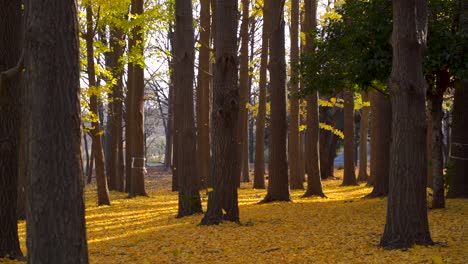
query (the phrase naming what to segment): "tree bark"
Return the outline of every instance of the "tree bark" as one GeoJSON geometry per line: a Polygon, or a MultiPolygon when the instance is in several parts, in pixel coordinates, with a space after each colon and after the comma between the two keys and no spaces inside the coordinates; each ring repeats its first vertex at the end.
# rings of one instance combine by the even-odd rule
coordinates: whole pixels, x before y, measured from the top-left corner
{"type": "Polygon", "coordinates": [[[211,19],[210,12],[210,0],[200,0],[200,40],[199,61],[197,85],[197,101],[196,105],[197,109],[196,117],[197,123],[197,150],[198,166],[201,188],[205,188],[207,186],[208,176],[210,172],[210,137],[209,130],[210,92],[210,23],[211,19]]]}
{"type": "Polygon", "coordinates": [[[354,93],[349,91],[345,91],[344,94],[344,169],[343,186],[358,185],[356,178],[355,171],[355,163],[354,165],[355,157],[355,145],[354,112],[354,93]]]}
{"type": "Polygon", "coordinates": [[[287,154],[286,144],[287,140],[286,100],[286,74],[285,51],[285,34],[284,29],[285,25],[284,18],[284,1],[270,0],[269,3],[271,18],[270,30],[271,34],[269,51],[270,55],[269,69],[271,81],[270,86],[271,109],[270,126],[272,129],[270,133],[269,150],[269,176],[268,191],[261,203],[265,203],[275,201],[291,201],[289,186],[287,154]]]}
{"type": "Polygon", "coordinates": [[[300,174],[299,162],[300,162],[299,126],[299,99],[296,95],[298,91],[298,76],[296,68],[299,61],[299,47],[298,43],[299,33],[299,0],[292,0],[291,5],[291,49],[290,61],[291,67],[291,86],[289,98],[290,102],[290,116],[289,131],[288,152],[290,181],[291,189],[304,189],[303,180],[304,176],[300,174]]]}
{"type": "Polygon", "coordinates": [[[391,122],[392,118],[392,108],[390,100],[382,94],[378,92],[371,92],[370,96],[371,98],[371,107],[372,111],[371,122],[371,138],[374,142],[372,146],[370,173],[373,180],[373,185],[374,187],[372,191],[367,197],[371,198],[388,196],[389,187],[390,155],[390,148],[392,140],[392,126],[391,122]]]}
{"type": "Polygon", "coordinates": [[[415,244],[422,245],[433,245],[428,224],[426,193],[427,179],[426,132],[426,118],[425,105],[426,85],[422,70],[423,54],[427,40],[427,0],[393,0],[393,31],[392,36],[393,56],[392,71],[390,79],[390,91],[392,106],[392,141],[390,155],[390,167],[389,190],[386,225],[380,244],[387,248],[407,248],[415,244]]]}
{"type": "Polygon", "coordinates": [[[26,4],[26,54],[25,60],[27,91],[30,97],[28,116],[30,130],[29,134],[27,194],[27,235],[28,263],[88,263],[88,258],[86,236],[81,155],[80,72],[77,10],[76,2],[72,0],[54,0],[36,1],[28,0],[26,4]]]}
{"type": "Polygon", "coordinates": [[[92,145],[96,170],[97,191],[98,199],[98,205],[110,205],[110,200],[107,182],[107,178],[105,172],[104,156],[102,144],[102,131],[98,116],[98,95],[96,91],[98,88],[96,85],[96,79],[94,59],[94,38],[93,13],[92,8],[89,4],[86,8],[87,26],[86,46],[88,79],[89,88],[95,90],[95,92],[91,93],[90,102],[90,110],[98,120],[94,120],[92,123],[91,136],[92,134],[92,145]]]}
{"type": "MultiPolygon", "coordinates": [[[[368,136],[368,131],[369,117],[370,107],[363,107],[362,110],[360,125],[360,131],[359,154],[359,162],[358,181],[367,181],[368,177],[367,168],[368,159],[367,158],[368,154],[367,150],[368,136]]],[[[362,92],[362,101],[367,103],[368,99],[368,92],[362,92]]]]}
{"type": "Polygon", "coordinates": [[[239,159],[239,167],[237,172],[239,176],[239,182],[248,182],[249,180],[248,170],[244,171],[246,161],[248,164],[248,158],[247,161],[245,156],[249,154],[246,151],[246,146],[248,146],[248,128],[247,124],[248,120],[248,112],[246,106],[249,101],[249,28],[249,0],[241,0],[242,8],[242,17],[240,29],[240,41],[241,43],[239,61],[240,59],[239,76],[239,121],[238,127],[239,129],[237,142],[239,159]]]}
{"type": "Polygon", "coordinates": [[[202,213],[201,201],[198,189],[200,185],[196,157],[196,139],[195,122],[193,102],[194,59],[194,34],[192,10],[192,0],[175,0],[175,63],[174,74],[175,80],[174,87],[177,91],[175,99],[175,109],[174,124],[176,140],[179,142],[176,156],[178,167],[179,194],[178,197],[178,218],[187,216],[198,213],[202,213]]]}
{"type": "Polygon", "coordinates": [[[21,86],[19,76],[15,76],[9,80],[5,80],[2,73],[16,66],[20,58],[22,45],[22,25],[21,0],[0,0],[0,43],[0,85],[0,186],[0,258],[7,257],[13,259],[18,259],[22,257],[22,253],[19,246],[17,227],[17,212],[18,190],[19,166],[19,137],[21,133],[20,118],[21,111],[20,107],[21,86]]]}
{"type": "Polygon", "coordinates": [[[211,174],[209,183],[208,208],[206,213],[201,222],[202,225],[211,225],[218,224],[223,220],[239,222],[238,196],[236,183],[238,179],[236,169],[239,164],[236,143],[238,128],[239,98],[238,80],[237,33],[237,15],[238,5],[237,1],[223,0],[218,0],[216,8],[216,29],[215,34],[216,38],[215,45],[216,60],[214,77],[213,96],[213,108],[211,113],[212,125],[212,153],[211,174]]]}
{"type": "MultiPolygon", "coordinates": [[[[144,110],[144,69],[141,63],[133,63],[133,77],[132,79],[133,83],[131,93],[130,109],[131,119],[132,119],[130,131],[131,144],[131,180],[129,197],[143,196],[147,196],[145,188],[145,172],[146,162],[145,155],[144,110]]],[[[144,33],[142,32],[143,28],[141,25],[137,25],[132,30],[134,44],[143,59],[144,40],[143,37],[144,33]]],[[[132,0],[131,14],[139,15],[143,14],[143,0],[132,0]]]]}
{"type": "MultiPolygon", "coordinates": [[[[319,120],[318,113],[319,109],[318,102],[318,92],[314,91],[306,97],[307,105],[307,117],[306,122],[307,128],[305,137],[305,155],[307,178],[307,190],[303,196],[306,197],[317,195],[321,197],[325,197],[322,188],[320,172],[319,141],[319,120]]],[[[316,20],[317,12],[317,0],[312,0],[310,1],[305,1],[305,32],[307,32],[306,37],[305,52],[314,52],[314,35],[310,33],[315,32],[317,24],[316,20]]]]}
{"type": "Polygon", "coordinates": [[[266,0],[263,7],[263,18],[262,43],[260,69],[258,113],[256,123],[256,128],[255,135],[256,141],[255,150],[254,173],[254,179],[253,188],[258,189],[265,189],[265,160],[264,156],[265,136],[266,101],[267,66],[268,60],[269,29],[269,10],[268,3],[266,0]]]}

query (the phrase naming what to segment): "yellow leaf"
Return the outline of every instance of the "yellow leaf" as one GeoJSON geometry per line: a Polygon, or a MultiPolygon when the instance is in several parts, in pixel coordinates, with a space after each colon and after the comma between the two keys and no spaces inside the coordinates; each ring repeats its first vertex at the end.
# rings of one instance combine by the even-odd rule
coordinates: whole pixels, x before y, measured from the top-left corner
{"type": "Polygon", "coordinates": [[[432,263],[435,264],[443,264],[443,261],[442,256],[434,256],[432,260],[432,263]]]}

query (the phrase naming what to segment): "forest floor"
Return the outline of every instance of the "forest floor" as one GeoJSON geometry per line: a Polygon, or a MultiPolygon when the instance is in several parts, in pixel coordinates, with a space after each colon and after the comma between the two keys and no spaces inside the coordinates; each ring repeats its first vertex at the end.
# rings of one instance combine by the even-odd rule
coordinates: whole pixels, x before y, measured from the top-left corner
{"type": "MultiPolygon", "coordinates": [[[[300,198],[304,191],[292,191],[293,203],[256,204],[266,194],[265,190],[254,190],[249,183],[243,183],[239,192],[239,200],[241,224],[225,223],[218,226],[198,226],[202,215],[176,219],[177,207],[177,193],[170,191],[170,176],[160,171],[151,170],[147,182],[149,197],[141,197],[127,200],[127,194],[111,192],[112,206],[97,207],[96,186],[92,184],[86,187],[86,217],[90,263],[241,263],[424,263],[468,263],[468,201],[459,199],[448,200],[446,209],[429,211],[430,230],[434,241],[439,242],[437,246],[426,247],[416,246],[407,250],[384,250],[378,246],[385,222],[386,199],[361,199],[372,190],[364,185],[349,187],[340,187],[341,180],[333,179],[323,181],[324,192],[329,198],[300,198]]],[[[25,222],[20,222],[19,229],[22,249],[25,253],[25,222]]],[[[203,192],[203,205],[206,210],[206,196],[203,192]]],[[[337,171],[335,176],[342,177],[342,171],[337,171]]]]}

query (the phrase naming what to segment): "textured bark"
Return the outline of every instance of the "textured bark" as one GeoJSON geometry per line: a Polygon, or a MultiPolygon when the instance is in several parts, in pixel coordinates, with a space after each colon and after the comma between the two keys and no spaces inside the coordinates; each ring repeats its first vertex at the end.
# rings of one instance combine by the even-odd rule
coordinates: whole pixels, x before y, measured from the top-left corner
{"type": "Polygon", "coordinates": [[[393,31],[392,36],[393,56],[392,71],[390,79],[390,91],[392,106],[392,140],[390,156],[390,167],[389,190],[386,225],[380,244],[387,248],[407,248],[415,244],[422,245],[433,245],[429,230],[427,212],[426,189],[427,183],[426,128],[425,98],[426,92],[426,85],[422,70],[423,54],[427,40],[427,0],[393,0],[393,31]]]}
{"type": "Polygon", "coordinates": [[[270,29],[271,34],[269,51],[270,55],[269,69],[271,81],[270,86],[271,110],[270,125],[271,129],[270,133],[269,150],[269,159],[268,166],[269,174],[268,191],[261,203],[276,201],[291,201],[289,186],[287,154],[287,150],[286,146],[287,140],[286,99],[286,76],[285,47],[284,16],[283,12],[284,8],[284,1],[270,0],[269,5],[271,13],[271,25],[270,29]]]}
{"type": "MultiPolygon", "coordinates": [[[[147,196],[145,188],[145,168],[146,164],[145,159],[145,147],[144,124],[144,70],[142,64],[133,64],[133,83],[132,85],[130,106],[131,126],[129,136],[130,134],[131,148],[131,180],[129,197],[141,196],[147,196]]],[[[135,45],[143,45],[144,42],[143,37],[142,26],[138,25],[132,29],[133,39],[135,45]]],[[[132,5],[131,10],[132,14],[140,15],[143,14],[143,0],[132,0],[132,5]]],[[[143,57],[143,46],[135,46],[142,57],[143,57]]]]}
{"type": "MultiPolygon", "coordinates": [[[[92,124],[91,134],[92,138],[92,145],[96,170],[97,191],[98,199],[98,205],[110,205],[110,200],[105,169],[104,156],[102,144],[102,129],[99,120],[94,120],[92,124]]],[[[91,6],[86,6],[87,28],[86,43],[87,65],[88,79],[89,87],[93,89],[97,89],[96,83],[96,79],[94,59],[94,39],[93,12],[91,6]]],[[[90,110],[94,115],[98,116],[98,98],[96,94],[91,94],[90,101],[90,110]]]]}
{"type": "Polygon", "coordinates": [[[20,112],[21,114],[20,105],[21,85],[18,75],[8,80],[4,80],[2,72],[6,71],[15,66],[20,58],[21,50],[22,20],[20,0],[0,0],[0,34],[0,102],[0,216],[0,258],[6,257],[14,259],[22,258],[22,253],[19,246],[17,227],[17,208],[19,168],[19,158],[20,112]]]}
{"type": "MultiPolygon", "coordinates": [[[[365,106],[362,110],[360,125],[360,129],[359,152],[359,162],[358,181],[367,181],[368,177],[367,170],[368,161],[367,156],[368,131],[369,117],[370,108],[365,106]]],[[[368,92],[362,92],[362,101],[367,103],[368,99],[368,92]]]]}
{"type": "Polygon", "coordinates": [[[258,113],[257,115],[255,136],[256,140],[255,151],[254,174],[254,179],[253,188],[258,189],[265,189],[265,181],[264,177],[265,173],[264,147],[265,143],[265,127],[266,105],[266,94],[267,72],[268,54],[269,32],[269,13],[268,2],[264,2],[263,11],[262,45],[261,54],[260,69],[258,113]]]}
{"type": "Polygon", "coordinates": [[[239,106],[237,41],[237,11],[238,5],[237,1],[223,0],[218,0],[216,8],[216,29],[215,34],[216,38],[215,45],[216,60],[214,77],[213,96],[213,108],[211,113],[212,125],[212,149],[211,178],[209,182],[209,187],[213,189],[208,193],[208,208],[206,213],[201,222],[202,225],[211,225],[218,224],[223,220],[239,222],[238,196],[236,183],[239,177],[235,172],[239,163],[238,160],[236,140],[238,129],[238,118],[239,106]]]}
{"type": "Polygon", "coordinates": [[[370,96],[371,98],[371,106],[372,110],[371,123],[372,127],[371,132],[372,140],[374,140],[373,147],[371,154],[371,169],[370,173],[373,180],[373,191],[367,196],[371,198],[388,196],[389,186],[390,156],[390,147],[392,140],[392,136],[391,131],[392,127],[391,123],[392,117],[391,101],[379,92],[371,92],[370,96]]]}
{"type": "Polygon", "coordinates": [[[210,145],[209,122],[209,117],[210,103],[209,99],[210,89],[210,19],[210,0],[202,0],[200,3],[200,36],[199,63],[196,95],[197,101],[196,105],[197,109],[196,117],[197,123],[197,143],[198,173],[200,180],[201,188],[207,187],[208,176],[210,172],[210,145]]]}
{"type": "Polygon", "coordinates": [[[202,213],[201,201],[199,193],[199,173],[197,166],[196,139],[195,120],[193,102],[194,59],[195,55],[194,44],[194,32],[192,10],[192,0],[175,0],[175,63],[174,74],[175,78],[174,89],[177,91],[175,99],[175,111],[174,121],[175,137],[178,142],[177,156],[173,157],[177,160],[178,168],[178,180],[179,184],[178,205],[178,212],[177,217],[183,217],[198,213],[202,213]]]}
{"type": "MultiPolygon", "coordinates": [[[[459,80],[455,91],[452,132],[450,147],[450,162],[453,167],[448,176],[449,178],[449,188],[447,196],[449,198],[468,198],[468,113],[468,79],[466,78],[462,80],[459,80]]],[[[457,4],[458,4],[460,12],[459,23],[459,34],[466,36],[468,33],[468,5],[467,1],[459,0],[457,4]]],[[[465,59],[467,55],[468,48],[465,46],[462,51],[465,59]]]]}
{"type": "Polygon", "coordinates": [[[355,158],[355,131],[354,126],[354,96],[353,92],[345,91],[343,96],[344,100],[344,175],[342,185],[345,186],[354,185],[358,185],[356,178],[355,171],[355,166],[354,162],[355,158]]]}
{"type": "Polygon", "coordinates": [[[453,118],[451,145],[450,163],[452,164],[452,168],[449,172],[449,180],[450,180],[447,198],[468,198],[468,118],[468,81],[465,79],[455,91],[453,118]]]}
{"type": "Polygon", "coordinates": [[[249,101],[249,0],[242,0],[242,17],[240,29],[240,39],[241,43],[239,61],[240,59],[239,76],[239,110],[238,129],[239,129],[237,142],[239,159],[239,167],[237,172],[239,175],[239,181],[245,182],[249,182],[249,173],[243,168],[246,168],[248,161],[248,152],[246,152],[248,145],[248,128],[247,124],[248,120],[248,112],[246,106],[249,101]]]}
{"type": "Polygon", "coordinates": [[[290,94],[289,96],[290,104],[289,139],[288,146],[289,173],[291,189],[304,189],[303,181],[304,175],[300,175],[300,155],[299,132],[299,98],[295,95],[298,91],[298,79],[296,67],[299,61],[299,47],[298,43],[299,35],[299,0],[292,0],[291,5],[291,23],[290,27],[291,37],[291,54],[290,58],[291,69],[290,94]]]}
{"type": "Polygon", "coordinates": [[[113,190],[122,191],[124,190],[122,155],[122,146],[121,142],[123,141],[122,124],[122,120],[123,114],[122,110],[123,94],[123,86],[121,65],[119,63],[119,59],[123,54],[123,48],[120,43],[124,38],[123,32],[118,29],[114,30],[111,30],[110,41],[110,45],[112,50],[112,54],[110,54],[110,68],[114,77],[117,80],[115,85],[112,88],[111,96],[112,100],[109,104],[110,109],[109,114],[109,121],[108,126],[110,127],[109,140],[109,162],[107,165],[107,173],[109,177],[109,188],[113,190]]]}
{"type": "MultiPolygon", "coordinates": [[[[306,171],[308,176],[307,179],[307,189],[303,197],[307,197],[315,195],[325,197],[322,189],[320,171],[319,142],[319,120],[318,113],[319,109],[318,102],[318,92],[314,91],[306,97],[307,105],[307,115],[306,124],[307,126],[305,142],[305,153],[306,171]]],[[[310,33],[315,31],[317,24],[316,20],[317,12],[317,0],[305,1],[305,22],[306,41],[305,52],[313,52],[314,48],[314,36],[310,33]]]]}
{"type": "Polygon", "coordinates": [[[77,9],[75,0],[56,0],[34,1],[30,0],[25,2],[26,10],[26,52],[25,60],[27,92],[30,97],[28,116],[30,130],[28,139],[27,216],[27,237],[28,263],[88,263],[84,208],[83,185],[81,156],[80,75],[77,9]]]}

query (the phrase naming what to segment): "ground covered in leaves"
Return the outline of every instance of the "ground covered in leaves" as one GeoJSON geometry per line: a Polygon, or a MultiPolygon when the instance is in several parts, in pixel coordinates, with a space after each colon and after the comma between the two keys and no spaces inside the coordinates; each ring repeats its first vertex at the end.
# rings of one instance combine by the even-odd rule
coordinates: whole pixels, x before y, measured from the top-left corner
{"type": "MultiPolygon", "coordinates": [[[[404,251],[398,250],[388,251],[378,247],[379,240],[385,224],[386,199],[361,199],[372,190],[363,184],[352,187],[340,187],[340,179],[323,180],[324,191],[329,198],[300,198],[304,191],[292,191],[293,203],[256,204],[265,194],[265,190],[253,190],[250,184],[242,184],[239,194],[241,224],[225,223],[218,226],[197,226],[203,215],[198,215],[176,220],[177,204],[177,194],[170,191],[170,177],[159,171],[153,171],[147,182],[149,198],[141,197],[134,199],[127,199],[126,194],[111,192],[112,206],[96,207],[96,185],[86,186],[86,215],[90,262],[95,263],[297,263],[468,263],[468,232],[467,228],[468,202],[464,200],[453,199],[447,201],[447,209],[429,211],[431,233],[434,241],[439,242],[437,246],[427,247],[417,246],[404,251]]],[[[23,252],[25,252],[25,225],[23,221],[19,227],[23,252]]],[[[206,209],[206,195],[203,194],[204,209],[206,209]]],[[[339,170],[336,175],[341,176],[339,170]]]]}

